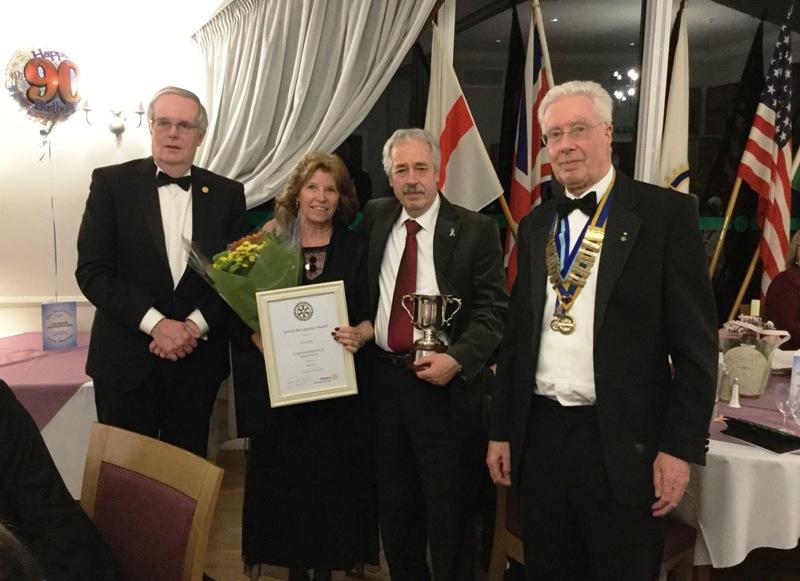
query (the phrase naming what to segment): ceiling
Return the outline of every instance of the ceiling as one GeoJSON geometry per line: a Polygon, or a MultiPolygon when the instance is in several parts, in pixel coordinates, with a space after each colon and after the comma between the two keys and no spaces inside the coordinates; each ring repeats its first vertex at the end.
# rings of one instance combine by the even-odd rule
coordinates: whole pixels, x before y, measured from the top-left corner
{"type": "MultiPolygon", "coordinates": [[[[640,42],[641,16],[641,0],[539,0],[551,55],[556,51],[577,55],[589,55],[600,48],[625,50],[632,42],[636,47],[640,42]]],[[[779,22],[785,13],[786,0],[689,0],[687,10],[691,50],[712,51],[728,44],[740,43],[744,40],[749,44],[762,10],[769,4],[768,21],[779,22]]],[[[457,22],[456,51],[462,50],[506,53],[510,22],[509,0],[457,0],[457,22]],[[475,21],[492,13],[496,14],[475,25],[475,21]]],[[[530,21],[531,2],[515,0],[524,36],[530,21]]],[[[674,1],[675,12],[679,3],[674,1]]]]}
{"type": "MultiPolygon", "coordinates": [[[[589,54],[601,47],[605,50],[618,50],[638,56],[640,40],[642,0],[539,0],[551,53],[572,54],[576,57],[589,54]]],[[[777,24],[781,22],[791,0],[688,0],[687,12],[691,47],[693,51],[713,51],[724,45],[739,43],[744,39],[748,45],[762,12],[768,7],[767,21],[777,24]]],[[[456,51],[487,53],[506,53],[511,17],[509,6],[515,3],[524,35],[527,35],[531,9],[531,0],[456,0],[456,16],[457,22],[456,51]]],[[[192,10],[186,10],[188,2],[182,0],[166,3],[155,0],[141,0],[145,2],[159,2],[159,12],[171,6],[184,16],[173,20],[183,25],[190,35],[233,0],[191,0],[192,10]]],[[[429,33],[422,35],[427,50],[429,46],[429,33]]],[[[673,9],[677,12],[678,0],[673,0],[673,9]]],[[[793,20],[800,26],[800,17],[793,20]]]]}

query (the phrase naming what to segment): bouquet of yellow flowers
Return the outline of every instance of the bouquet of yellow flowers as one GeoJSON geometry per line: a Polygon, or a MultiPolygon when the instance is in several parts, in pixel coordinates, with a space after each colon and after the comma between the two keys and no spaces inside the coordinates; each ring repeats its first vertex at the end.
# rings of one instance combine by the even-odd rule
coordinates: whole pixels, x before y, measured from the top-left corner
{"type": "Polygon", "coordinates": [[[255,293],[261,291],[279,289],[299,285],[301,266],[300,249],[290,235],[258,231],[229,244],[225,250],[216,254],[209,260],[195,246],[191,247],[189,254],[189,263],[220,295],[253,331],[259,332],[259,324],[255,293]]]}

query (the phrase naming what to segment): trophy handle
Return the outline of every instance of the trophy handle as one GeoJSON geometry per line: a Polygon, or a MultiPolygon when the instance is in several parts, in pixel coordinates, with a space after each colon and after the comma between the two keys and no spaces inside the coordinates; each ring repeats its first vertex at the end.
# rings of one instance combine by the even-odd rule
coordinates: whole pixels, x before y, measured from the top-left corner
{"type": "Polygon", "coordinates": [[[408,313],[409,317],[413,320],[413,315],[406,305],[407,298],[409,300],[413,300],[413,296],[410,294],[406,294],[402,296],[401,300],[401,304],[404,310],[408,313]]]}
{"type": "Polygon", "coordinates": [[[449,325],[454,317],[460,310],[462,306],[462,299],[455,297],[448,297],[446,300],[448,305],[454,303],[458,306],[443,320],[443,325],[449,325]]]}

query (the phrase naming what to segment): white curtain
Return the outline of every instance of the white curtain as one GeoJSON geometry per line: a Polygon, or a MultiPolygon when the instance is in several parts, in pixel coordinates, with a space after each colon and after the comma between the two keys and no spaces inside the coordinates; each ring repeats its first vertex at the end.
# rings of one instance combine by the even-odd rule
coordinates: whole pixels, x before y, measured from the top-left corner
{"type": "Polygon", "coordinates": [[[370,111],[417,38],[436,0],[235,0],[193,36],[203,52],[208,75],[207,102],[211,123],[198,156],[198,165],[244,182],[249,207],[260,204],[279,193],[292,168],[306,152],[317,149],[331,152],[352,132],[370,111]]]}

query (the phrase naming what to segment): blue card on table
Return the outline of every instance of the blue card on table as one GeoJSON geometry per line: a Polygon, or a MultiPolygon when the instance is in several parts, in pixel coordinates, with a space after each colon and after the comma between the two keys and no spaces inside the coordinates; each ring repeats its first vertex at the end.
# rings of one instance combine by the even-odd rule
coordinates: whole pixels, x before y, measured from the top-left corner
{"type": "Polygon", "coordinates": [[[45,303],[41,304],[42,316],[43,351],[48,351],[77,347],[77,317],[76,302],[59,302],[45,303]]]}

